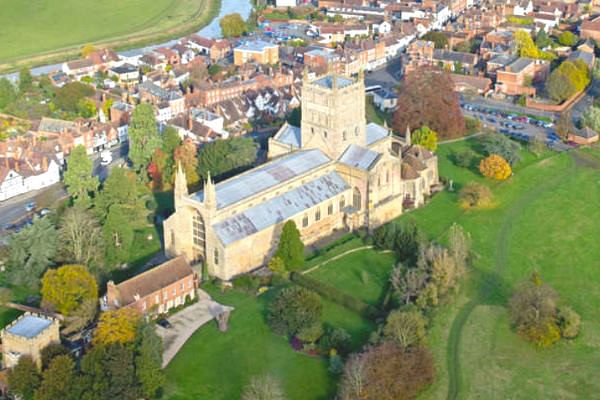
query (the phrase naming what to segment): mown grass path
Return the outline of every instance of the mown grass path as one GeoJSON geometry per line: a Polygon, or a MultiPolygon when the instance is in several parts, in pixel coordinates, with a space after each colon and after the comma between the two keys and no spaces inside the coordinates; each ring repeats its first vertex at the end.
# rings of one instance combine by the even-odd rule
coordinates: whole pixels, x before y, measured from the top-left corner
{"type": "Polygon", "coordinates": [[[460,397],[462,379],[460,361],[460,347],[462,332],[469,317],[476,307],[489,301],[493,293],[494,286],[502,284],[502,273],[508,261],[511,234],[514,223],[528,206],[536,200],[540,194],[554,189],[572,175],[578,166],[600,168],[600,162],[593,157],[575,151],[570,153],[572,160],[571,166],[560,174],[538,186],[532,187],[522,194],[506,211],[500,228],[495,246],[494,267],[492,272],[486,275],[475,297],[461,308],[452,323],[448,337],[447,350],[447,365],[449,378],[447,400],[454,400],[460,397]]]}

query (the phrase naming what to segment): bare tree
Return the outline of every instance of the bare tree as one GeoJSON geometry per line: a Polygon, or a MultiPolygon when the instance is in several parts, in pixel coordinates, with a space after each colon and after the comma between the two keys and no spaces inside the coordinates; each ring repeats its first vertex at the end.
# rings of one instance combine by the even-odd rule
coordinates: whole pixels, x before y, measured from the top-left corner
{"type": "Polygon", "coordinates": [[[420,292],[426,284],[427,280],[427,275],[424,270],[416,268],[406,268],[401,265],[403,264],[398,264],[392,271],[390,277],[390,283],[395,292],[400,298],[403,303],[407,305],[410,301],[418,296],[420,292]]]}
{"type": "Polygon", "coordinates": [[[342,380],[340,383],[340,395],[342,400],[353,400],[362,398],[363,387],[365,383],[365,361],[361,354],[352,354],[346,363],[342,380]]]}
{"type": "Polygon", "coordinates": [[[394,342],[400,347],[404,349],[408,348],[408,347],[420,344],[424,341],[426,333],[426,323],[425,319],[419,311],[406,311],[394,310],[389,315],[383,328],[383,337],[394,342]]]}
{"type": "Polygon", "coordinates": [[[59,233],[59,240],[60,256],[63,261],[76,263],[92,267],[96,267],[102,262],[102,258],[104,251],[104,242],[101,228],[99,224],[91,214],[84,208],[75,206],[66,211],[60,222],[59,233]]]}
{"type": "Polygon", "coordinates": [[[471,238],[469,233],[465,232],[463,228],[454,222],[449,231],[449,250],[455,262],[459,276],[463,274],[466,269],[470,255],[471,245],[471,238]]]}
{"type": "Polygon", "coordinates": [[[278,381],[272,376],[267,374],[260,376],[256,376],[252,378],[249,384],[245,387],[241,397],[242,400],[285,400],[286,397],[278,381]]]}

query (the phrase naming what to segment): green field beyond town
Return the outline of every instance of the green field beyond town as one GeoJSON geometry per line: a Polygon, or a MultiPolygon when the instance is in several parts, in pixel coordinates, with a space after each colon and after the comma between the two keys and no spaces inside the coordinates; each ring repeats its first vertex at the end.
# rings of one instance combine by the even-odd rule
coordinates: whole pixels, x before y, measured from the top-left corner
{"type": "Polygon", "coordinates": [[[51,54],[58,55],[62,51],[73,50],[87,43],[105,42],[115,46],[132,44],[140,40],[145,41],[162,35],[188,31],[193,28],[208,23],[218,11],[219,0],[111,0],[98,1],[84,0],[42,0],[30,2],[26,1],[0,0],[0,64],[5,65],[24,58],[51,54]]]}
{"type": "MultiPolygon", "coordinates": [[[[435,383],[421,395],[419,399],[495,399],[594,398],[600,389],[596,376],[600,373],[600,316],[598,312],[600,293],[594,289],[600,282],[597,269],[600,250],[596,243],[600,233],[600,153],[597,149],[558,154],[547,152],[537,157],[523,149],[523,159],[515,169],[515,175],[503,183],[492,183],[482,178],[476,169],[458,167],[451,162],[453,152],[471,148],[477,151],[477,140],[439,146],[441,176],[452,179],[457,190],[467,182],[478,181],[490,186],[495,196],[494,208],[465,211],[458,206],[456,191],[439,193],[426,207],[404,215],[400,219],[414,219],[430,238],[445,243],[448,228],[456,221],[472,235],[475,261],[458,295],[431,314],[428,344],[434,353],[437,375],[435,383]],[[574,340],[562,341],[549,349],[539,349],[523,340],[510,328],[506,304],[516,284],[527,278],[535,270],[558,291],[564,303],[572,305],[582,318],[582,333],[574,340]]],[[[294,400],[329,399],[335,395],[337,378],[328,371],[326,359],[294,352],[284,337],[273,334],[265,320],[266,306],[273,295],[269,292],[259,297],[232,290],[223,293],[209,284],[206,288],[218,301],[235,306],[229,333],[220,333],[213,324],[200,329],[167,368],[166,398],[180,400],[203,398],[224,399],[239,398],[242,389],[253,376],[270,373],[281,381],[289,398],[294,400]]],[[[321,265],[307,275],[370,304],[377,304],[385,292],[389,273],[395,262],[394,255],[367,248],[358,236],[335,244],[307,262],[307,268],[321,265]],[[364,248],[340,257],[344,252],[364,248]]],[[[355,350],[366,343],[376,324],[340,306],[324,300],[324,323],[345,328],[352,336],[355,350]]]]}

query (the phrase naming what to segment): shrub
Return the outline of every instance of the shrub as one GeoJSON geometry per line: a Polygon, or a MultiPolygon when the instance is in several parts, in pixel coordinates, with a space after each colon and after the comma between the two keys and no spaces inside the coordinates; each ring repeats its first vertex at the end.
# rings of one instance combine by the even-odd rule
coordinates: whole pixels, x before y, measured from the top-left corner
{"type": "Polygon", "coordinates": [[[299,230],[298,230],[293,220],[288,220],[283,226],[277,251],[276,251],[275,256],[281,259],[288,271],[299,270],[304,264],[304,245],[301,239],[299,230]]]}
{"type": "Polygon", "coordinates": [[[319,343],[322,350],[326,352],[334,349],[340,354],[344,355],[350,352],[351,342],[351,337],[349,333],[342,328],[329,328],[326,332],[322,337],[319,343]]]}
{"type": "Polygon", "coordinates": [[[296,336],[302,341],[306,343],[314,343],[322,337],[323,333],[323,329],[321,324],[322,323],[318,322],[314,324],[306,327],[305,327],[300,330],[296,336]]]}
{"type": "Polygon", "coordinates": [[[462,208],[472,208],[487,207],[491,205],[493,200],[493,195],[491,190],[485,185],[475,182],[469,182],[460,190],[459,195],[459,203],[462,208]]]}
{"type": "Polygon", "coordinates": [[[484,153],[488,156],[493,155],[499,155],[504,159],[512,166],[519,162],[521,158],[520,155],[521,145],[505,136],[496,134],[484,136],[481,141],[484,153]]]}
{"type": "Polygon", "coordinates": [[[322,311],[322,306],[320,296],[312,291],[299,286],[294,286],[289,288],[285,288],[280,292],[269,306],[268,313],[268,321],[271,327],[276,333],[281,334],[296,335],[303,329],[314,325],[320,322],[322,311]]]}
{"type": "Polygon", "coordinates": [[[526,326],[519,329],[519,334],[526,339],[540,347],[548,347],[560,340],[560,331],[555,322],[553,321],[548,321],[544,323],[536,325],[526,326]]]}
{"type": "Polygon", "coordinates": [[[498,155],[493,154],[482,160],[479,165],[479,169],[482,175],[488,178],[499,180],[505,180],[512,175],[512,170],[509,164],[505,159],[498,155]]]}
{"type": "Polygon", "coordinates": [[[468,168],[472,167],[476,158],[477,158],[477,154],[473,150],[469,149],[465,149],[463,150],[453,151],[450,156],[453,163],[459,167],[468,168]]]}
{"type": "Polygon", "coordinates": [[[232,283],[234,288],[248,293],[255,293],[260,285],[260,278],[249,274],[240,276],[234,279],[232,283]]]}
{"type": "Polygon", "coordinates": [[[271,272],[276,275],[283,276],[287,274],[284,261],[279,257],[275,256],[276,257],[272,257],[268,264],[268,267],[271,272]]]}
{"type": "Polygon", "coordinates": [[[293,271],[290,276],[291,280],[299,285],[314,291],[326,298],[336,303],[369,319],[373,319],[377,316],[379,312],[375,307],[371,306],[352,296],[345,294],[334,287],[323,283],[306,275],[301,274],[293,271]]]}
{"type": "Polygon", "coordinates": [[[558,312],[558,325],[560,329],[561,336],[565,338],[570,339],[575,338],[579,333],[580,328],[581,320],[580,316],[573,310],[569,307],[561,307],[558,312]]]}
{"type": "Polygon", "coordinates": [[[330,356],[329,362],[329,366],[328,370],[333,374],[335,375],[339,375],[343,372],[344,366],[343,360],[342,360],[341,356],[337,354],[334,354],[330,356]]]}
{"type": "Polygon", "coordinates": [[[408,311],[394,310],[389,315],[383,328],[383,337],[387,340],[394,341],[400,348],[406,348],[417,345],[422,344],[426,335],[426,323],[425,319],[419,311],[408,311]]]}
{"type": "Polygon", "coordinates": [[[340,382],[339,400],[397,400],[414,399],[422,390],[434,381],[435,371],[432,354],[425,348],[417,348],[406,351],[401,349],[391,342],[385,342],[377,346],[371,347],[363,353],[350,357],[344,368],[344,372],[340,382]]]}
{"type": "Polygon", "coordinates": [[[370,276],[368,272],[369,271],[363,270],[361,272],[361,282],[366,285],[367,284],[369,283],[370,276]]]}

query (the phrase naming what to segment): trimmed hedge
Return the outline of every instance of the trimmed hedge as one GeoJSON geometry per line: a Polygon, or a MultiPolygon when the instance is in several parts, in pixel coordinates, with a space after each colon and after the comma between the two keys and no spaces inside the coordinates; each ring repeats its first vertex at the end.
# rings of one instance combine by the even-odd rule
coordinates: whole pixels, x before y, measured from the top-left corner
{"type": "Polygon", "coordinates": [[[296,272],[292,272],[290,276],[291,281],[301,286],[314,291],[331,301],[359,314],[368,319],[374,320],[378,318],[381,313],[379,309],[341,291],[334,287],[321,282],[306,275],[296,272]]]}

